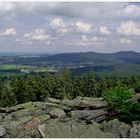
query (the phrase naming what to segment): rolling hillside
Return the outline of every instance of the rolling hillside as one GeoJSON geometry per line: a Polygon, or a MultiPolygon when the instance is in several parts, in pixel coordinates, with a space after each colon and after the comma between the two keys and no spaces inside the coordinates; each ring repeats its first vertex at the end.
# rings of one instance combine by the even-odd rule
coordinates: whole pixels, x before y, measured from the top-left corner
{"type": "Polygon", "coordinates": [[[32,57],[26,56],[15,55],[9,56],[1,56],[0,59],[0,63],[1,65],[8,64],[25,65],[29,66],[48,67],[54,68],[59,70],[65,67],[69,68],[75,74],[82,74],[87,72],[92,68],[97,74],[101,74],[126,75],[137,74],[137,76],[140,72],[140,53],[131,51],[120,51],[122,52],[112,53],[103,53],[89,52],[69,53],[58,54],[54,55],[42,54],[36,55],[32,55],[32,57]]]}

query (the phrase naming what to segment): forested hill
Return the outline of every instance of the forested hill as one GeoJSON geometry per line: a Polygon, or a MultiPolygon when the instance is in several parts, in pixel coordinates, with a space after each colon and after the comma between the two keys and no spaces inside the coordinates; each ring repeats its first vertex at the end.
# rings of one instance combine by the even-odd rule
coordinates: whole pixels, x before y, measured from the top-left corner
{"type": "Polygon", "coordinates": [[[121,63],[121,62],[124,63],[129,63],[140,64],[140,53],[131,51],[120,51],[122,52],[112,53],[104,53],[88,52],[72,53],[68,53],[58,54],[46,57],[47,60],[58,61],[62,61],[64,63],[69,63],[80,62],[84,62],[91,61],[95,63],[107,63],[111,62],[118,63],[116,62],[121,63]]]}
{"type": "Polygon", "coordinates": [[[29,54],[16,55],[0,56],[0,62],[1,68],[2,66],[1,72],[6,71],[7,73],[7,69],[5,71],[5,64],[6,66],[7,64],[6,69],[8,66],[8,72],[14,72],[19,71],[18,67],[29,66],[34,67],[38,67],[44,71],[43,69],[47,67],[52,70],[58,71],[61,70],[66,67],[66,68],[71,69],[71,72],[75,75],[79,75],[87,73],[92,68],[95,73],[100,75],[115,75],[122,76],[139,75],[140,67],[140,53],[131,51],[120,51],[122,52],[112,53],[104,53],[88,52],[68,53],[48,55],[49,54],[33,54],[29,55],[29,54]],[[14,65],[14,69],[11,68],[11,64],[13,68],[13,64],[14,65]]]}
{"type": "Polygon", "coordinates": [[[45,62],[49,63],[50,62],[56,62],[54,63],[60,62],[61,64],[70,63],[86,63],[91,62],[94,64],[92,65],[109,64],[120,64],[124,63],[133,64],[140,64],[140,53],[131,51],[120,51],[122,52],[112,53],[105,53],[87,52],[69,53],[58,54],[52,55],[38,54],[40,55],[33,55],[29,56],[25,54],[21,55],[1,56],[0,57],[1,63],[10,62],[14,63],[14,64],[18,63],[23,64],[31,64],[29,65],[35,64],[33,65],[41,64],[45,62]]]}

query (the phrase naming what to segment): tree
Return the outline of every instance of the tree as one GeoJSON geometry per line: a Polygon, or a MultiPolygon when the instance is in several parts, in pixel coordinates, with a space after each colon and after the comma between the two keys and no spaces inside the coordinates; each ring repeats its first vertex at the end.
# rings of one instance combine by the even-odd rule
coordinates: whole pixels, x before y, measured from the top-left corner
{"type": "Polygon", "coordinates": [[[71,99],[72,97],[73,92],[73,88],[71,76],[71,72],[66,68],[65,67],[62,71],[61,75],[60,76],[58,81],[57,79],[57,83],[59,92],[59,96],[61,99],[66,98],[67,98],[71,99]]]}
{"type": "Polygon", "coordinates": [[[79,96],[84,96],[83,90],[84,86],[83,83],[83,79],[82,78],[78,76],[79,77],[75,77],[73,84],[73,89],[74,87],[73,92],[73,98],[79,96]]]}
{"type": "Polygon", "coordinates": [[[0,102],[0,106],[3,107],[14,105],[17,103],[16,98],[14,98],[15,96],[12,90],[12,88],[9,83],[3,83],[1,84],[0,85],[1,86],[0,89],[1,89],[0,94],[0,100],[1,98],[0,102]]]}
{"type": "Polygon", "coordinates": [[[90,97],[90,96],[93,97],[97,97],[98,96],[97,93],[98,95],[97,90],[96,80],[95,82],[93,71],[90,71],[86,76],[84,80],[84,82],[83,87],[84,85],[83,89],[84,95],[90,97]]]}
{"type": "Polygon", "coordinates": [[[140,80],[138,81],[137,82],[135,88],[135,92],[138,93],[140,93],[140,80]]]}

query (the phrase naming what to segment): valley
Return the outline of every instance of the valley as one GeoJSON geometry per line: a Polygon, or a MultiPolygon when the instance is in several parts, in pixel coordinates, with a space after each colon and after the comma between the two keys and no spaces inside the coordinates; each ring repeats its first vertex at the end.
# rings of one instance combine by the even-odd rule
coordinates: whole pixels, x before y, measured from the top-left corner
{"type": "Polygon", "coordinates": [[[68,68],[75,75],[80,75],[84,74],[88,72],[92,69],[97,75],[113,75],[122,76],[135,75],[139,75],[140,67],[140,53],[135,52],[131,51],[120,51],[122,52],[112,53],[104,53],[86,52],[57,54],[53,55],[45,54],[13,54],[9,55],[3,54],[0,55],[0,73],[7,74],[7,73],[12,74],[33,73],[39,72],[40,73],[45,72],[47,67],[49,72],[56,73],[60,71],[64,68],[68,68]]]}

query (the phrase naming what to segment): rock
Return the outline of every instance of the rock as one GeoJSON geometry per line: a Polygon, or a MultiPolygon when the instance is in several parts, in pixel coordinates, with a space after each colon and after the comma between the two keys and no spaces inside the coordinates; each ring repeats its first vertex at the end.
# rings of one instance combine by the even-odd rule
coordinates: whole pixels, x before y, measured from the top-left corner
{"type": "Polygon", "coordinates": [[[14,112],[18,110],[25,109],[27,109],[28,107],[28,109],[33,106],[33,102],[27,102],[29,103],[25,103],[14,106],[9,108],[10,111],[8,112],[14,112]]]}
{"type": "Polygon", "coordinates": [[[0,108],[0,113],[10,113],[11,111],[9,107],[5,107],[7,108],[0,108]]]}
{"type": "Polygon", "coordinates": [[[132,124],[132,128],[130,130],[129,137],[132,138],[140,138],[140,122],[136,123],[133,122],[132,124]]]}
{"type": "Polygon", "coordinates": [[[47,102],[55,103],[60,104],[62,102],[60,100],[53,98],[49,98],[51,97],[47,98],[47,102]]]}
{"type": "Polygon", "coordinates": [[[103,115],[107,115],[109,113],[105,110],[103,109],[100,109],[96,110],[79,110],[71,111],[71,116],[72,118],[76,118],[81,119],[88,120],[97,119],[95,118],[99,117],[103,115]]]}
{"type": "Polygon", "coordinates": [[[13,118],[17,119],[27,116],[31,116],[31,109],[29,108],[25,109],[19,110],[15,112],[14,112],[11,114],[9,115],[12,115],[13,118]]]}
{"type": "Polygon", "coordinates": [[[59,106],[58,104],[58,108],[59,108],[65,111],[65,112],[69,112],[73,109],[69,106],[65,106],[67,105],[60,104],[59,106]]]}
{"type": "Polygon", "coordinates": [[[50,115],[45,114],[45,115],[38,116],[37,118],[39,119],[40,123],[40,124],[50,119],[50,115]]]}
{"type": "Polygon", "coordinates": [[[10,116],[11,114],[13,118],[16,119],[23,118],[21,117],[28,116],[38,116],[46,114],[45,113],[45,111],[39,108],[35,107],[31,107],[29,108],[24,109],[20,110],[19,110],[10,114],[10,116]]]}
{"type": "Polygon", "coordinates": [[[45,134],[46,136],[45,131],[45,124],[42,124],[37,127],[40,134],[42,138],[45,138],[45,134]]]}
{"type": "Polygon", "coordinates": [[[18,135],[15,137],[20,138],[41,138],[41,136],[39,132],[36,127],[34,128],[29,128],[31,129],[25,128],[20,130],[22,131],[19,131],[18,135]]]}
{"type": "Polygon", "coordinates": [[[74,107],[78,107],[81,108],[79,107],[88,108],[93,108],[91,109],[98,108],[103,108],[108,107],[108,106],[107,102],[103,101],[102,98],[89,98],[85,97],[87,98],[77,97],[79,98],[75,98],[72,102],[72,105],[70,106],[74,107]]]}
{"type": "Polygon", "coordinates": [[[90,125],[86,126],[88,125],[78,123],[74,121],[72,121],[72,120],[65,123],[61,122],[57,119],[53,119],[51,120],[50,120],[43,124],[38,126],[38,129],[41,134],[43,138],[91,138],[89,137],[96,138],[109,138],[114,137],[114,135],[110,133],[106,133],[102,132],[97,123],[90,125]]]}
{"type": "Polygon", "coordinates": [[[103,122],[101,126],[102,126],[103,131],[106,132],[112,133],[116,136],[114,137],[127,138],[128,137],[130,128],[131,128],[131,126],[122,122],[118,121],[120,120],[115,119],[107,122],[103,122]]]}
{"type": "Polygon", "coordinates": [[[4,113],[0,113],[0,122],[2,122],[4,117],[7,115],[4,113]]]}
{"type": "Polygon", "coordinates": [[[63,99],[61,103],[66,106],[71,107],[72,105],[72,101],[68,99],[64,99],[64,101],[63,99]]]}
{"type": "Polygon", "coordinates": [[[37,109],[41,109],[45,107],[47,105],[43,102],[33,102],[33,106],[39,108],[37,109]]]}
{"type": "Polygon", "coordinates": [[[36,132],[36,130],[35,130],[37,125],[41,122],[40,118],[37,118],[36,120],[31,116],[26,116],[24,117],[23,117],[17,120],[13,121],[4,122],[3,124],[6,129],[7,129],[7,133],[10,135],[8,136],[12,138],[25,137],[33,137],[32,135],[33,132],[35,136],[36,132]],[[32,134],[30,135],[26,136],[28,135],[25,134],[32,134]]]}
{"type": "Polygon", "coordinates": [[[3,126],[10,131],[13,129],[18,127],[19,126],[23,126],[23,124],[31,120],[32,120],[32,116],[27,116],[20,118],[21,119],[11,121],[7,121],[3,122],[3,126]]]}
{"type": "Polygon", "coordinates": [[[6,130],[1,124],[0,127],[0,137],[4,137],[2,136],[6,135],[6,130]]]}
{"type": "Polygon", "coordinates": [[[6,121],[12,121],[13,119],[13,118],[12,114],[7,114],[7,115],[3,117],[3,121],[5,122],[6,121]]]}
{"type": "MultiPolygon", "coordinates": [[[[127,138],[127,137],[134,138],[140,138],[140,121],[133,122],[131,126],[122,122],[118,121],[117,119],[111,120],[107,122],[103,120],[105,120],[116,113],[112,109],[108,107],[107,103],[105,102],[103,98],[79,97],[78,97],[73,100],[64,99],[63,101],[51,98],[48,98],[47,102],[31,102],[11,107],[0,108],[0,137],[5,138],[35,138],[33,137],[40,138],[97,138],[120,138],[118,137],[127,138]]],[[[131,99],[140,100],[139,95],[135,94],[131,99]]]]}
{"type": "Polygon", "coordinates": [[[99,123],[103,121],[104,121],[110,117],[107,115],[100,115],[102,116],[98,116],[98,117],[94,119],[94,121],[99,123]]]}
{"type": "Polygon", "coordinates": [[[56,108],[50,111],[50,115],[54,117],[55,118],[59,117],[57,118],[63,118],[67,115],[66,114],[62,109],[56,108]]]}
{"type": "Polygon", "coordinates": [[[24,124],[24,128],[29,128],[30,129],[36,127],[40,124],[40,120],[38,118],[34,117],[33,116],[32,120],[29,121],[24,124]]]}

